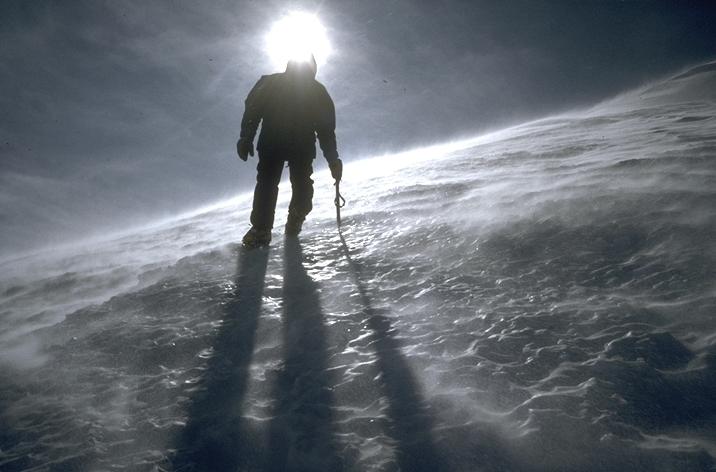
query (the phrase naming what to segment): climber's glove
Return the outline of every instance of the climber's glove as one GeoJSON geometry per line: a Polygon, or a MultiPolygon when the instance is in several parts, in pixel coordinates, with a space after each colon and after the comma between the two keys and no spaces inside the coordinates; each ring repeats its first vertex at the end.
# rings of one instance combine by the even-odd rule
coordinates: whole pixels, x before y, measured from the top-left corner
{"type": "Polygon", "coordinates": [[[254,155],[254,150],[253,141],[246,138],[240,138],[237,143],[237,150],[240,160],[247,161],[249,155],[252,156],[254,155]]]}
{"type": "Polygon", "coordinates": [[[338,158],[328,163],[331,173],[332,177],[338,182],[341,180],[343,167],[341,159],[338,158]]]}

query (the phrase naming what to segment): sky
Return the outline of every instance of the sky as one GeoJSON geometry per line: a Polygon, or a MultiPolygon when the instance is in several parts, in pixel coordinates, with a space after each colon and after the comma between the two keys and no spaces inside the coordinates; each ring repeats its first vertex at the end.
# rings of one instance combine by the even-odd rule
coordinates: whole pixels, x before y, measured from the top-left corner
{"type": "MultiPolygon", "coordinates": [[[[0,255],[7,257],[31,249],[144,224],[250,190],[255,179],[256,157],[243,164],[234,154],[246,94],[261,75],[279,71],[265,52],[265,37],[274,22],[292,10],[316,13],[326,28],[334,53],[319,69],[317,79],[326,86],[336,105],[339,154],[346,161],[467,137],[539,117],[589,105],[699,62],[716,58],[716,2],[545,0],[434,0],[289,1],[253,0],[200,2],[189,0],[86,1],[3,0],[0,5],[0,255]]],[[[319,156],[315,168],[326,166],[319,156]]]]}

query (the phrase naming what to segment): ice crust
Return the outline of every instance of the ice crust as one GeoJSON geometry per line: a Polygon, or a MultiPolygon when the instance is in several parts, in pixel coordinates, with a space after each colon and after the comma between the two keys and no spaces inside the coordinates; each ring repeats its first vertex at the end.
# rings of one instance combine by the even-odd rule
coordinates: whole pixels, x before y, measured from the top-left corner
{"type": "MultiPolygon", "coordinates": [[[[328,175],[317,174],[316,206],[299,240],[285,240],[277,229],[270,250],[245,252],[235,244],[245,228],[250,195],[119,237],[39,253],[3,263],[0,284],[0,468],[4,470],[290,470],[685,471],[714,470],[716,453],[716,277],[716,71],[706,64],[589,109],[536,121],[481,137],[350,164],[345,169],[342,240],[336,230],[328,175]]],[[[278,213],[285,216],[288,188],[284,183],[278,213]]]]}

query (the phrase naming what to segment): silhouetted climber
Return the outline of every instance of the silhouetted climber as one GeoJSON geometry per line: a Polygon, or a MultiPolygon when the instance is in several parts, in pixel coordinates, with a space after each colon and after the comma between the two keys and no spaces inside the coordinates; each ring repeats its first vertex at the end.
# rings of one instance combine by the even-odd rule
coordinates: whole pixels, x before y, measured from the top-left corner
{"type": "Polygon", "coordinates": [[[240,158],[245,161],[254,154],[253,140],[260,122],[261,128],[258,144],[259,162],[257,168],[257,178],[250,220],[252,227],[243,238],[243,245],[251,247],[266,245],[270,242],[279,185],[284,163],[288,163],[292,192],[285,232],[287,236],[299,235],[306,215],[311,211],[313,194],[312,163],[316,155],[315,142],[317,136],[324,156],[328,162],[333,178],[340,182],[342,175],[342,163],[338,156],[335,134],[335,111],[333,101],[323,85],[315,80],[317,65],[312,55],[309,61],[289,61],[285,72],[262,76],[250,92],[245,102],[245,110],[241,125],[241,134],[237,144],[237,150],[240,158]]]}

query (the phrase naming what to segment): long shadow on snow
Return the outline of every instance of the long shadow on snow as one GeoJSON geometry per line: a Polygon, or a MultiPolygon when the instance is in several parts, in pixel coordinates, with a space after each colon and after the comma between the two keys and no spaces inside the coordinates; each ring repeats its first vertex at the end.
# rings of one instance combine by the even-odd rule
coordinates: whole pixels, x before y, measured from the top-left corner
{"type": "Polygon", "coordinates": [[[395,331],[388,318],[380,314],[373,306],[364,283],[362,266],[352,258],[343,234],[339,232],[343,252],[347,260],[364,309],[368,324],[373,333],[373,344],[376,352],[378,368],[381,374],[382,389],[389,402],[387,413],[392,425],[391,435],[397,444],[397,459],[400,470],[415,472],[426,471],[431,472],[445,470],[444,462],[437,453],[432,435],[433,423],[417,383],[412,374],[409,366],[401,351],[400,343],[395,337],[395,331]]]}
{"type": "Polygon", "coordinates": [[[339,471],[344,468],[336,447],[332,408],[334,402],[328,368],[325,329],[317,284],[308,276],[304,267],[301,247],[297,238],[286,238],[284,247],[283,326],[284,363],[277,376],[274,393],[275,410],[269,429],[269,437],[267,470],[276,471],[296,470],[307,471],[339,471]]]}
{"type": "Polygon", "coordinates": [[[178,439],[177,452],[172,459],[173,470],[221,471],[248,468],[255,469],[260,460],[258,455],[257,439],[241,420],[241,409],[248,382],[249,370],[255,342],[255,334],[261,309],[262,296],[269,250],[246,250],[240,247],[235,287],[226,300],[223,323],[213,345],[214,352],[202,381],[203,389],[193,398],[189,408],[187,425],[178,439]]]}

